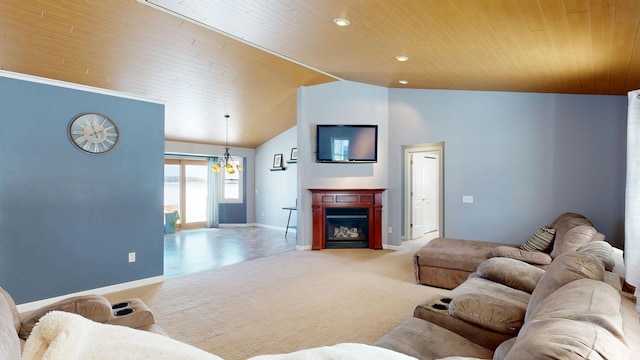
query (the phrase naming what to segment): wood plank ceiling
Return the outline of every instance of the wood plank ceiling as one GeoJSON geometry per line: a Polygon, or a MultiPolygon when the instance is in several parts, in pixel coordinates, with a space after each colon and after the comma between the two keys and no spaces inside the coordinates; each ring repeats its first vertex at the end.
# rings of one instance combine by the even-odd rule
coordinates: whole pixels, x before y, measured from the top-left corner
{"type": "Polygon", "coordinates": [[[0,69],[124,92],[166,102],[166,139],[171,140],[217,144],[225,144],[224,113],[230,113],[229,145],[254,148],[296,124],[296,88],[343,79],[393,88],[450,89],[620,95],[640,87],[640,1],[634,0],[291,0],[188,1],[166,0],[0,0],[0,69]],[[335,27],[332,20],[337,17],[348,18],[352,24],[347,27],[335,27]],[[410,61],[396,62],[396,55],[407,55],[410,61]]]}

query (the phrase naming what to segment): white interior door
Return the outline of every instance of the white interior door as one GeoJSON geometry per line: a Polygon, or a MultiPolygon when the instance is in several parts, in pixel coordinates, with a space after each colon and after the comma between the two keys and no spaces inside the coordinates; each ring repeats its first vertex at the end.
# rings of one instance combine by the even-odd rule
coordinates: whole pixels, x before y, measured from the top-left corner
{"type": "Polygon", "coordinates": [[[427,233],[438,230],[438,186],[437,179],[438,159],[436,154],[429,152],[415,152],[411,154],[411,215],[410,238],[413,239],[420,237],[427,233]]]}
{"type": "Polygon", "coordinates": [[[438,185],[437,181],[438,177],[437,175],[438,161],[437,157],[432,154],[429,154],[424,157],[425,163],[425,168],[426,172],[425,179],[425,188],[423,191],[425,194],[425,226],[424,233],[429,233],[438,229],[438,221],[437,217],[438,213],[437,207],[438,203],[438,185]]]}
{"type": "Polygon", "coordinates": [[[412,179],[411,184],[411,206],[412,210],[411,229],[411,239],[414,239],[424,235],[425,231],[426,209],[426,197],[425,188],[426,178],[426,164],[424,154],[419,152],[411,154],[412,179]]]}

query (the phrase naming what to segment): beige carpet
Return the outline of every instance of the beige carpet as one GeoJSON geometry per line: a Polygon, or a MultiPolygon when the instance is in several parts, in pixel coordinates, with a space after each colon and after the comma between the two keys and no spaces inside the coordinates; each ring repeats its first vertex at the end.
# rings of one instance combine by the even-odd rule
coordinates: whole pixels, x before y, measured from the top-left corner
{"type": "Polygon", "coordinates": [[[168,279],[163,283],[109,295],[110,300],[117,301],[132,297],[138,297],[145,301],[154,313],[156,321],[173,338],[191,344],[228,360],[245,359],[254,355],[292,352],[300,349],[346,342],[372,343],[412,314],[413,308],[435,294],[447,294],[447,290],[417,285],[413,277],[412,255],[426,241],[415,240],[404,242],[402,251],[357,249],[347,249],[312,251],[294,251],[188,275],[168,279]]]}

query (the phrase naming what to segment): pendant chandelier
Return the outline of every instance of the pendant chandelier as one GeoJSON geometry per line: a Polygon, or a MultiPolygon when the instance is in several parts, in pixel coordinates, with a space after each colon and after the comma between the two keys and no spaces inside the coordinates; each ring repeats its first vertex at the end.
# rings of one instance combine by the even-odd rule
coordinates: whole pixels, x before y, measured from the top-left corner
{"type": "Polygon", "coordinates": [[[243,167],[240,164],[233,160],[229,152],[228,137],[228,122],[230,115],[227,114],[223,116],[226,118],[226,143],[224,155],[220,158],[217,163],[212,166],[212,170],[218,174],[223,167],[228,174],[234,174],[236,171],[241,172],[243,171],[243,167]]]}

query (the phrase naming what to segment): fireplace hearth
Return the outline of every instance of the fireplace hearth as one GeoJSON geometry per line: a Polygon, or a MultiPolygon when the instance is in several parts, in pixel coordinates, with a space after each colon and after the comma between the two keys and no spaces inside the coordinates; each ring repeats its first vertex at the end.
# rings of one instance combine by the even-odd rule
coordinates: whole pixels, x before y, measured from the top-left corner
{"type": "Polygon", "coordinates": [[[309,189],[312,193],[313,237],[312,249],[316,250],[336,248],[359,248],[382,249],[382,192],[386,189],[309,189]]]}

